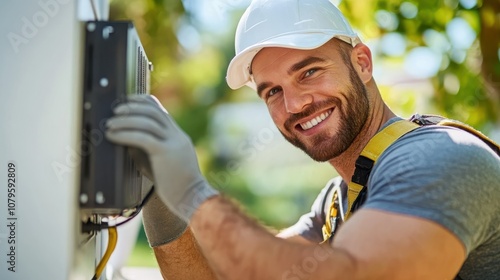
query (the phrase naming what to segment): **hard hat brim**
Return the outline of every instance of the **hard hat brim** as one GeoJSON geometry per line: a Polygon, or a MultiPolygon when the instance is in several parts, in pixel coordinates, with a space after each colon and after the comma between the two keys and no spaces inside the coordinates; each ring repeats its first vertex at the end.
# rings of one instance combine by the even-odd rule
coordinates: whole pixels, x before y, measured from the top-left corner
{"type": "Polygon", "coordinates": [[[358,37],[353,34],[340,34],[336,32],[333,34],[322,32],[312,32],[305,34],[288,34],[273,38],[252,46],[242,51],[232,59],[228,67],[226,78],[227,83],[230,88],[234,90],[244,86],[248,86],[255,90],[256,86],[251,78],[250,71],[251,63],[258,52],[264,48],[271,47],[277,47],[306,50],[318,48],[334,37],[336,37],[353,45],[357,44],[359,41],[358,37]]]}

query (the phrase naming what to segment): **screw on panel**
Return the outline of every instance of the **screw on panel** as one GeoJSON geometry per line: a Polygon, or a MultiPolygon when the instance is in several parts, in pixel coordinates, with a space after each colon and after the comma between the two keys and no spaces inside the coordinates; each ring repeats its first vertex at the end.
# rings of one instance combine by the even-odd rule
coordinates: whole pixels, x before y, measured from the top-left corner
{"type": "Polygon", "coordinates": [[[91,32],[95,31],[96,27],[96,24],[94,23],[88,23],[87,25],[87,29],[90,33],[91,32]]]}
{"type": "Polygon", "coordinates": [[[108,79],[106,78],[101,78],[99,82],[102,87],[107,87],[109,83],[108,79]]]}
{"type": "Polygon", "coordinates": [[[88,195],[84,193],[80,194],[80,203],[82,204],[86,204],[88,201],[88,195]]]}
{"type": "Polygon", "coordinates": [[[114,32],[114,28],[111,26],[107,26],[103,28],[102,32],[102,36],[104,39],[108,39],[113,32],[114,32]]]}
{"type": "Polygon", "coordinates": [[[96,203],[101,204],[102,204],[106,201],[105,200],[104,196],[102,192],[97,192],[96,195],[95,199],[96,203]]]}
{"type": "Polygon", "coordinates": [[[84,105],[84,109],[86,110],[90,110],[92,108],[92,104],[89,102],[85,102],[84,105]]]}

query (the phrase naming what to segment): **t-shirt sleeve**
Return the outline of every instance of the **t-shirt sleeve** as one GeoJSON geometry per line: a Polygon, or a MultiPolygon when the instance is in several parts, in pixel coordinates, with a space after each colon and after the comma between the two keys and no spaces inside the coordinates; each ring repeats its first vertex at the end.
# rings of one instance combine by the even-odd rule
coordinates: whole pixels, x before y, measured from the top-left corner
{"type": "Polygon", "coordinates": [[[363,207],[384,210],[397,213],[416,216],[431,220],[443,226],[452,232],[462,241],[466,248],[467,254],[491,237],[492,232],[491,228],[496,226],[500,220],[500,216],[497,205],[500,200],[500,159],[485,143],[471,134],[455,128],[430,126],[421,128],[404,136],[393,144],[381,156],[375,165],[369,180],[368,197],[363,207]]]}
{"type": "Polygon", "coordinates": [[[313,203],[311,207],[311,211],[301,216],[297,222],[293,225],[285,230],[288,234],[293,235],[299,235],[312,242],[317,243],[323,241],[322,228],[325,220],[324,215],[324,208],[325,202],[330,192],[333,187],[341,182],[341,177],[331,179],[321,191],[313,203]]]}

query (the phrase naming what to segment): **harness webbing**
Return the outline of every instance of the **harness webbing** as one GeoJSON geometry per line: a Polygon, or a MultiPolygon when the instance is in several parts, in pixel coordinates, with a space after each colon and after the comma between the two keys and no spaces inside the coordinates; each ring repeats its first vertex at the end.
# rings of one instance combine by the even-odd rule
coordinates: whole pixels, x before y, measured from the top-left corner
{"type": "Polygon", "coordinates": [[[355,172],[348,186],[348,192],[347,196],[348,202],[348,209],[345,214],[345,219],[347,220],[352,212],[353,206],[362,190],[367,183],[371,170],[380,155],[395,141],[407,133],[421,126],[420,125],[405,120],[400,120],[391,124],[378,133],[370,140],[361,153],[355,164],[358,171],[355,172]]]}
{"type": "Polygon", "coordinates": [[[339,205],[338,201],[341,196],[341,193],[335,193],[330,204],[330,208],[326,214],[325,224],[322,229],[324,242],[330,239],[336,231],[339,218],[345,221],[350,218],[351,214],[362,205],[365,199],[367,189],[366,186],[372,169],[379,156],[393,143],[402,136],[421,126],[434,125],[450,126],[464,130],[478,137],[484,142],[500,156],[500,145],[499,145],[477,130],[465,124],[439,116],[433,115],[416,115],[409,120],[399,120],[389,125],[375,135],[367,144],[356,161],[355,166],[355,171],[348,186],[347,197],[347,210],[344,214],[341,208],[338,212],[339,205]]]}
{"type": "MultiPolygon", "coordinates": [[[[344,215],[343,219],[348,220],[355,205],[359,203],[363,193],[372,168],[378,158],[392,143],[405,134],[421,126],[417,124],[406,120],[400,120],[391,124],[375,135],[368,143],[361,153],[355,164],[356,166],[355,172],[348,186],[347,200],[348,204],[348,209],[344,215]]],[[[327,213],[326,222],[322,229],[324,241],[328,240],[332,235],[336,227],[335,225],[332,225],[332,221],[336,219],[330,215],[337,215],[338,212],[336,208],[339,204],[334,202],[338,196],[337,193],[333,196],[329,211],[327,213]]]]}

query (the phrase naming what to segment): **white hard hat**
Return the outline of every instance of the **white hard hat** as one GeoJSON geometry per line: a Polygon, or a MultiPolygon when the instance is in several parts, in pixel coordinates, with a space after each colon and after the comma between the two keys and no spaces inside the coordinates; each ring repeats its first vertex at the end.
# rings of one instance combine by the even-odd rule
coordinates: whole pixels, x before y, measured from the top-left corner
{"type": "Polygon", "coordinates": [[[235,38],[235,56],[229,64],[226,79],[230,88],[236,89],[246,85],[255,89],[255,84],[252,79],[250,72],[251,63],[256,54],[264,47],[278,47],[298,49],[316,49],[334,37],[338,38],[354,46],[361,41],[337,7],[328,0],[253,0],[242,16],[237,27],[235,38]]]}

